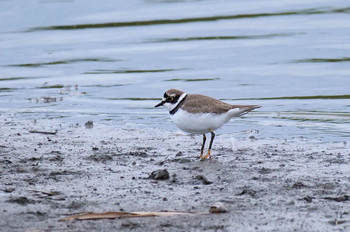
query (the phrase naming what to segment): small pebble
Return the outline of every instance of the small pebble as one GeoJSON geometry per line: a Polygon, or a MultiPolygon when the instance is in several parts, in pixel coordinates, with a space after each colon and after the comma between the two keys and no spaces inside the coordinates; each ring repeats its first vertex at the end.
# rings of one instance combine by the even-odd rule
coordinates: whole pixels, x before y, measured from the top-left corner
{"type": "Polygon", "coordinates": [[[159,180],[164,180],[169,179],[169,174],[167,170],[165,169],[158,169],[160,170],[153,171],[149,176],[150,179],[159,180]]]}
{"type": "Polygon", "coordinates": [[[213,182],[208,180],[205,176],[201,175],[197,175],[199,176],[196,176],[196,179],[201,181],[204,185],[208,185],[213,183],[213,182]]]}
{"type": "Polygon", "coordinates": [[[212,213],[224,213],[228,212],[228,210],[222,202],[217,202],[211,206],[210,207],[209,212],[212,213]]]}
{"type": "Polygon", "coordinates": [[[183,154],[180,150],[175,156],[177,157],[182,156],[183,156],[183,154]]]}
{"type": "Polygon", "coordinates": [[[93,125],[93,121],[87,121],[85,124],[85,128],[89,129],[93,128],[94,124],[93,125]]]}

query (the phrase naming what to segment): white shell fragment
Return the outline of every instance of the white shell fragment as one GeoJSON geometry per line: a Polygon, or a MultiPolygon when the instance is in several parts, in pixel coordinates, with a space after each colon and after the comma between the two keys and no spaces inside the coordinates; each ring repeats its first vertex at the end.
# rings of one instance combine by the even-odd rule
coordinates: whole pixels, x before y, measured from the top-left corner
{"type": "Polygon", "coordinates": [[[210,207],[209,212],[212,213],[224,213],[228,212],[228,210],[222,202],[217,202],[211,206],[210,207]]]}

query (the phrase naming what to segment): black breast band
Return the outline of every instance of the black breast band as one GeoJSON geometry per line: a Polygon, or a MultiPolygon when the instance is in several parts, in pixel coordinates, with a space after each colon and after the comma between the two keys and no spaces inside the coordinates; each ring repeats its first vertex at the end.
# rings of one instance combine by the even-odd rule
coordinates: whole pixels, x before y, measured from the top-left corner
{"type": "Polygon", "coordinates": [[[186,99],[187,95],[178,103],[178,104],[175,108],[168,112],[172,115],[174,115],[183,104],[185,99],[186,99]]]}

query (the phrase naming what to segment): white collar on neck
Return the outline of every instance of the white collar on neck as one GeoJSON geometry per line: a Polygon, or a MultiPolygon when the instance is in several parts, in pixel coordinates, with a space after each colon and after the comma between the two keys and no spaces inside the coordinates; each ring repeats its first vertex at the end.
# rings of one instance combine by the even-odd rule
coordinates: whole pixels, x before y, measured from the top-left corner
{"type": "Polygon", "coordinates": [[[176,108],[182,101],[187,95],[187,93],[183,93],[183,95],[182,93],[178,100],[176,104],[172,105],[170,105],[169,110],[169,112],[176,108]]]}

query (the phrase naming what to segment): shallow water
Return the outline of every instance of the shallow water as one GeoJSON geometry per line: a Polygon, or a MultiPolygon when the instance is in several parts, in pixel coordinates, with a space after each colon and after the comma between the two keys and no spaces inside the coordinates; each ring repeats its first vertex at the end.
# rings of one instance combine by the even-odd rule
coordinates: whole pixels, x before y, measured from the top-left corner
{"type": "Polygon", "coordinates": [[[350,3],[346,1],[257,1],[167,1],[155,0],[133,1],[49,1],[11,1],[1,0],[0,5],[0,112],[15,114],[19,117],[32,119],[57,118],[74,122],[103,121],[114,124],[133,124],[144,127],[159,127],[176,131],[165,110],[153,108],[167,89],[176,88],[192,93],[201,93],[235,104],[261,104],[261,108],[242,118],[233,120],[217,133],[232,133],[234,137],[254,134],[263,138],[273,137],[286,138],[303,136],[327,141],[348,140],[350,133],[350,3]]]}

